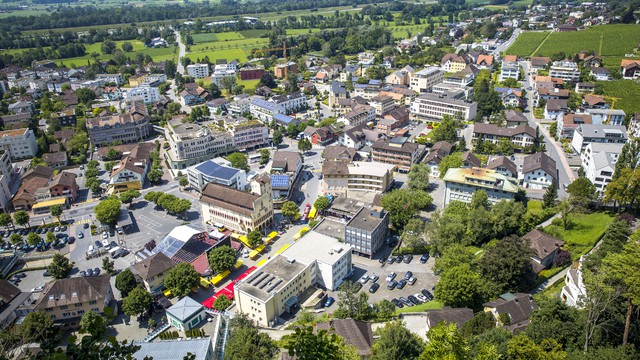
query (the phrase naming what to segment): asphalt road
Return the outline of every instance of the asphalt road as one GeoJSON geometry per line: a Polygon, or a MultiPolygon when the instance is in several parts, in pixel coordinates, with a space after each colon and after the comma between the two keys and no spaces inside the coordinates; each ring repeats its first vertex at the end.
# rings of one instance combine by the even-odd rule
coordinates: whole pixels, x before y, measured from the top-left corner
{"type": "MultiPolygon", "coordinates": [[[[541,125],[539,121],[533,116],[533,91],[527,91],[527,109],[525,109],[524,114],[527,118],[531,127],[540,127],[540,132],[543,136],[546,147],[546,153],[555,160],[558,172],[559,194],[560,197],[565,197],[567,194],[563,187],[563,184],[569,184],[574,181],[576,177],[569,165],[565,154],[563,150],[549,133],[546,127],[541,125]]],[[[530,62],[526,61],[520,62],[525,74],[525,78],[522,82],[525,89],[528,89],[533,83],[533,75],[529,75],[530,67],[530,62]]]]}

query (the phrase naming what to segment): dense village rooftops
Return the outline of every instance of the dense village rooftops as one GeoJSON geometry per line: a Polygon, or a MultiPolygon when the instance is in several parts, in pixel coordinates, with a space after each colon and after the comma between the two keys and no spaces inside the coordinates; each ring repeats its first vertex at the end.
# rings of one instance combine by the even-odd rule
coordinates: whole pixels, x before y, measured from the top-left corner
{"type": "Polygon", "coordinates": [[[446,182],[452,182],[460,184],[468,184],[473,186],[505,191],[506,192],[517,193],[518,189],[518,186],[514,180],[503,175],[493,170],[475,167],[470,168],[449,168],[443,179],[446,182]]]}

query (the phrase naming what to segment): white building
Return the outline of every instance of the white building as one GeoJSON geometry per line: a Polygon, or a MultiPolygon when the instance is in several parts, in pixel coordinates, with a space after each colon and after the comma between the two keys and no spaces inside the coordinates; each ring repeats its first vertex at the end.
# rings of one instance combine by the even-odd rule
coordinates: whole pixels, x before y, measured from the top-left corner
{"type": "Polygon", "coordinates": [[[165,129],[165,138],[169,141],[170,149],[166,151],[165,156],[169,164],[172,169],[184,169],[191,166],[212,158],[220,154],[228,152],[233,149],[233,139],[232,135],[226,132],[214,132],[209,127],[196,124],[187,123],[183,123],[179,120],[173,120],[168,123],[165,129]]]}
{"type": "Polygon", "coordinates": [[[578,308],[583,308],[582,302],[587,295],[587,290],[583,280],[582,271],[582,267],[584,260],[584,255],[580,257],[578,269],[570,269],[565,276],[565,285],[562,289],[561,294],[561,298],[567,305],[578,308]]]}
{"type": "Polygon", "coordinates": [[[334,290],[348,277],[352,270],[352,259],[351,246],[341,242],[335,238],[312,231],[306,233],[303,237],[282,253],[274,257],[248,277],[237,283],[234,289],[236,304],[239,311],[246,314],[260,326],[274,326],[279,322],[278,317],[285,312],[294,313],[304,300],[302,296],[308,289],[314,286],[334,290]]]}
{"type": "Polygon", "coordinates": [[[514,78],[512,79],[519,80],[520,68],[517,62],[508,62],[504,61],[502,65],[500,74],[499,78],[501,82],[504,81],[509,78],[514,78]]]}
{"type": "Polygon", "coordinates": [[[12,161],[19,159],[31,158],[37,155],[38,147],[33,130],[26,128],[20,128],[20,129],[1,131],[0,134],[0,148],[9,154],[12,161]]]}
{"type": "Polygon", "coordinates": [[[375,120],[376,116],[375,108],[371,106],[367,105],[357,105],[356,108],[344,114],[337,118],[337,122],[343,123],[348,126],[357,126],[366,124],[371,121],[375,120]]]}
{"type": "Polygon", "coordinates": [[[418,93],[424,93],[430,91],[433,86],[440,83],[444,82],[444,71],[439,67],[428,67],[417,72],[410,74],[410,89],[418,93]]]}
{"type": "Polygon", "coordinates": [[[572,61],[568,61],[559,61],[553,62],[552,66],[550,67],[549,76],[553,78],[559,78],[564,81],[571,82],[578,82],[580,75],[580,71],[577,64],[572,61]]]}
{"type": "Polygon", "coordinates": [[[212,182],[241,190],[247,190],[247,176],[245,171],[243,170],[224,165],[212,160],[208,160],[200,164],[187,168],[187,177],[189,181],[189,186],[201,192],[208,183],[212,182]]]}
{"type": "Polygon", "coordinates": [[[584,148],[590,143],[606,143],[623,144],[627,142],[628,138],[626,127],[622,125],[604,125],[582,124],[575,130],[571,144],[572,148],[578,153],[581,153],[584,148]]]}
{"type": "Polygon", "coordinates": [[[219,87],[217,88],[223,89],[224,88],[224,84],[223,79],[227,78],[231,80],[234,85],[236,82],[236,72],[234,71],[228,70],[224,70],[222,71],[217,71],[212,74],[211,75],[211,82],[217,84],[215,85],[219,87]]]}
{"type": "Polygon", "coordinates": [[[128,100],[142,100],[146,104],[155,103],[160,101],[160,94],[158,88],[154,87],[142,86],[144,87],[139,87],[130,89],[124,93],[124,98],[128,100]]]}
{"type": "Polygon", "coordinates": [[[608,183],[612,181],[612,176],[615,171],[615,165],[622,150],[624,144],[589,143],[581,153],[581,164],[586,176],[595,186],[599,194],[602,195],[608,183]]]}
{"type": "Polygon", "coordinates": [[[300,111],[307,108],[306,96],[300,91],[296,91],[290,94],[274,96],[268,100],[269,101],[280,106],[284,109],[286,114],[289,114],[300,111]]]}
{"type": "Polygon", "coordinates": [[[547,188],[557,181],[557,173],[556,162],[549,156],[545,153],[539,152],[532,155],[525,157],[524,160],[522,171],[524,178],[524,183],[525,187],[532,189],[542,190],[547,188]]]}
{"type": "Polygon", "coordinates": [[[123,78],[122,74],[97,74],[95,78],[98,80],[102,81],[104,83],[114,83],[118,86],[122,85],[124,81],[123,78]]]}
{"type": "Polygon", "coordinates": [[[265,123],[272,122],[274,115],[281,114],[285,115],[286,111],[283,106],[260,98],[255,98],[251,100],[250,108],[250,112],[253,117],[257,118],[265,123]]]}
{"type": "Polygon", "coordinates": [[[473,167],[471,168],[450,168],[444,176],[445,188],[445,197],[444,206],[448,205],[450,202],[455,200],[469,203],[474,193],[478,190],[483,190],[487,193],[489,202],[493,204],[497,203],[502,200],[512,200],[518,191],[518,186],[516,180],[505,176],[496,171],[482,168],[473,167]]]}
{"type": "Polygon", "coordinates": [[[476,118],[477,103],[448,97],[443,95],[431,94],[423,94],[415,99],[410,107],[411,113],[420,118],[442,120],[443,116],[446,115],[455,116],[456,114],[460,114],[464,120],[470,120],[476,118]]]}
{"type": "Polygon", "coordinates": [[[192,64],[187,66],[186,70],[188,75],[196,79],[204,78],[209,76],[210,74],[209,64],[192,64]]]}
{"type": "Polygon", "coordinates": [[[11,199],[12,195],[10,187],[12,176],[14,172],[13,166],[10,159],[9,152],[0,150],[0,210],[8,213],[11,209],[11,199]]]}

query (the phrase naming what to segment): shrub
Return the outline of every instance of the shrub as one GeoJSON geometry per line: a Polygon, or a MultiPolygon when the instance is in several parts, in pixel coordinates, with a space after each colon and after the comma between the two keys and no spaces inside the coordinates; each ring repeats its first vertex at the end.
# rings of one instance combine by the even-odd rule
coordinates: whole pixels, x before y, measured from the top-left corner
{"type": "Polygon", "coordinates": [[[565,250],[560,250],[556,255],[553,262],[555,266],[559,267],[563,267],[571,262],[571,256],[569,252],[565,250]]]}
{"type": "Polygon", "coordinates": [[[619,221],[624,221],[628,223],[630,227],[636,220],[636,218],[633,214],[627,213],[626,212],[619,215],[616,220],[619,221]]]}

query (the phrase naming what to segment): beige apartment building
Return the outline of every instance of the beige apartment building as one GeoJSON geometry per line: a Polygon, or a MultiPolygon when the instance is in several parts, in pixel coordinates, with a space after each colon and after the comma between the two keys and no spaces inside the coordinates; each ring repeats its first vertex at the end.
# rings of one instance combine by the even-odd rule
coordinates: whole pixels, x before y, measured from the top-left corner
{"type": "Polygon", "coordinates": [[[254,192],[247,192],[223,185],[212,183],[207,184],[203,190],[200,199],[204,221],[210,224],[221,224],[230,229],[244,233],[247,233],[255,229],[260,229],[264,226],[271,224],[273,220],[273,207],[270,182],[268,176],[263,176],[257,180],[258,186],[254,187],[254,192]]]}
{"type": "Polygon", "coordinates": [[[78,326],[82,315],[90,311],[102,314],[105,307],[110,305],[113,299],[113,292],[110,283],[110,276],[105,274],[100,276],[90,277],[75,277],[56,280],[47,284],[36,303],[34,309],[36,311],[42,311],[50,315],[56,324],[66,327],[74,327],[78,326]]]}
{"type": "Polygon", "coordinates": [[[372,150],[372,161],[395,165],[398,171],[404,172],[408,172],[413,164],[417,162],[420,154],[420,147],[417,143],[407,142],[408,138],[402,137],[398,137],[387,140],[383,139],[378,140],[371,146],[372,150]]]}
{"type": "Polygon", "coordinates": [[[382,193],[388,190],[392,184],[395,165],[375,162],[364,162],[358,161],[350,163],[343,161],[324,161],[322,171],[323,177],[321,185],[324,194],[339,195],[348,195],[349,191],[368,191],[382,193]]]}
{"type": "Polygon", "coordinates": [[[147,291],[153,294],[158,293],[164,289],[164,279],[168,272],[177,264],[174,261],[161,252],[159,252],[137,263],[133,267],[133,271],[141,280],[147,291]]]}

